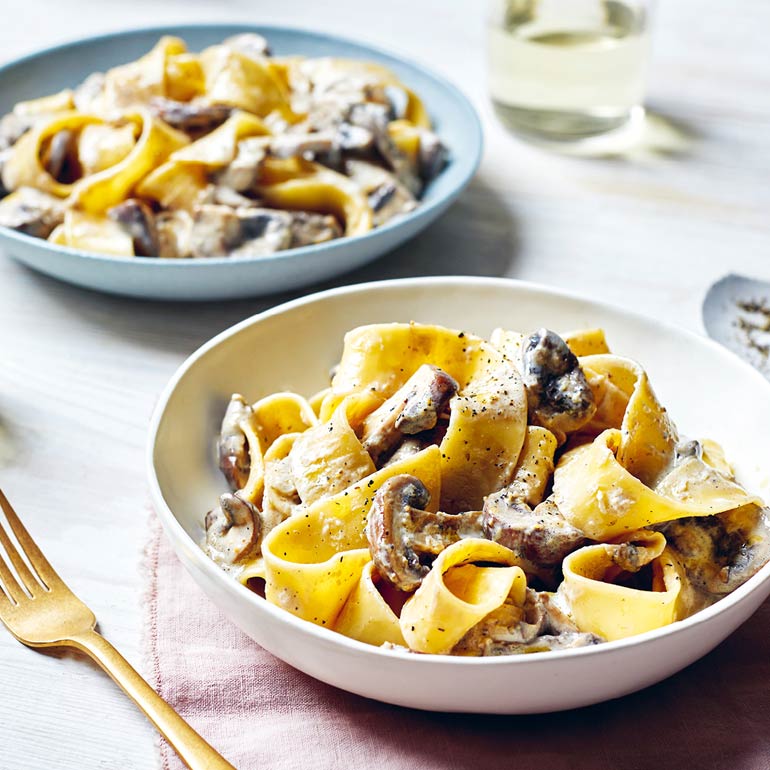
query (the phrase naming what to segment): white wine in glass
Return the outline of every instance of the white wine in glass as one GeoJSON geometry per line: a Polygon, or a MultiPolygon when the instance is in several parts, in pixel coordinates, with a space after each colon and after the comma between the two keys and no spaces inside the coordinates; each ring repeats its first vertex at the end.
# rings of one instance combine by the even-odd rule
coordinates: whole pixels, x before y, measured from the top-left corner
{"type": "Polygon", "coordinates": [[[553,140],[578,140],[618,130],[641,117],[649,48],[648,16],[650,3],[639,0],[496,0],[492,5],[488,22],[488,64],[490,93],[497,112],[506,125],[522,134],[553,140]]]}

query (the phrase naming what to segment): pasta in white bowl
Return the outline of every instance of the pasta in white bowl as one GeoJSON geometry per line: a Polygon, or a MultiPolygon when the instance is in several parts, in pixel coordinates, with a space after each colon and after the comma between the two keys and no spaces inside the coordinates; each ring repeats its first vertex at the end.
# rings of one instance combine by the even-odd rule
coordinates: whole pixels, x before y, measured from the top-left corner
{"type": "Polygon", "coordinates": [[[394,703],[432,709],[517,713],[573,707],[632,691],[674,672],[714,646],[752,612],[768,592],[766,519],[760,494],[767,495],[767,476],[760,467],[762,437],[749,447],[735,414],[698,407],[719,394],[752,399],[753,414],[770,415],[770,392],[760,376],[709,342],[603,306],[505,280],[417,279],[337,290],[301,300],[249,320],[208,344],[183,367],[159,406],[154,425],[151,477],[157,508],[183,560],[204,588],[249,635],[294,666],[343,688],[394,703]],[[509,330],[529,327],[588,328],[588,322],[604,328],[612,347],[631,358],[608,352],[605,336],[595,330],[560,336],[543,329],[527,336],[509,330]],[[229,400],[218,463],[231,485],[228,493],[211,451],[229,400]],[[687,360],[687,382],[669,366],[676,356],[687,360]],[[709,440],[683,440],[662,402],[688,436],[709,436],[709,440]],[[264,581],[265,599],[243,587],[264,581]],[[704,396],[692,399],[690,383],[698,382],[704,396]],[[203,540],[224,571],[197,546],[203,540]],[[325,373],[341,357],[330,386],[325,373]],[[201,515],[221,495],[205,524],[201,515]],[[251,350],[272,364],[261,368],[251,350]]]}

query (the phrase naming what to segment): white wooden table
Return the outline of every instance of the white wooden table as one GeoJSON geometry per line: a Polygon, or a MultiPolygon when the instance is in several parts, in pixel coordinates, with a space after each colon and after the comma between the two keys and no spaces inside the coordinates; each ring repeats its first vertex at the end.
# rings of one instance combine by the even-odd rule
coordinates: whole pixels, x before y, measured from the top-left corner
{"type": "MultiPolygon", "coordinates": [[[[677,126],[626,158],[591,160],[550,154],[513,140],[495,121],[485,95],[482,10],[476,0],[392,0],[386,4],[360,0],[256,2],[249,0],[90,1],[6,0],[0,34],[0,57],[9,58],[61,40],[125,27],[196,20],[267,22],[313,26],[401,50],[451,78],[472,98],[482,115],[488,144],[479,176],[458,204],[416,241],[340,282],[429,274],[506,275],[567,288],[701,331],[700,302],[709,284],[730,270],[770,280],[770,64],[765,31],[770,25],[770,5],[764,0],[680,0],[658,4],[649,104],[677,126]]],[[[157,395],[178,364],[206,338],[279,299],[199,305],[165,305],[118,299],[83,291],[34,274],[3,256],[0,260],[0,482],[60,572],[96,612],[104,632],[136,666],[141,667],[142,589],[140,570],[147,515],[144,457],[146,426],[157,395]]],[[[120,768],[124,770],[155,769],[154,733],[126,698],[95,667],[71,657],[34,653],[0,630],[0,770],[120,768]]]]}

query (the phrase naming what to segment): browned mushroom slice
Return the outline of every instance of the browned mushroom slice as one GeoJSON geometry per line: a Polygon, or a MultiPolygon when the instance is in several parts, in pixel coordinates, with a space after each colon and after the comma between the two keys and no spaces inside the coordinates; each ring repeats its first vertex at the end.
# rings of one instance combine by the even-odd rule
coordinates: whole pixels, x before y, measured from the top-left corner
{"type": "Polygon", "coordinates": [[[156,257],[160,255],[159,242],[154,213],[149,205],[138,199],[130,198],[108,210],[108,216],[119,224],[132,238],[136,256],[156,257]]]}
{"type": "Polygon", "coordinates": [[[313,157],[319,153],[327,153],[335,149],[335,131],[319,131],[311,133],[289,133],[272,137],[270,143],[270,154],[278,158],[303,157],[313,157]]]}
{"type": "Polygon", "coordinates": [[[262,524],[259,512],[254,506],[232,493],[224,493],[219,500],[219,505],[207,513],[205,519],[206,543],[210,556],[224,565],[233,565],[258,553],[262,532],[262,524]]]}
{"type": "Polygon", "coordinates": [[[588,423],[596,410],[594,396],[576,357],[570,350],[565,341],[555,333],[543,328],[531,335],[526,342],[522,354],[522,377],[527,390],[530,421],[551,430],[560,442],[564,441],[567,433],[576,431],[588,423]]]}
{"type": "Polygon", "coordinates": [[[183,102],[161,97],[154,97],[150,103],[150,110],[154,115],[173,127],[189,133],[199,133],[211,131],[226,121],[233,111],[231,106],[217,104],[213,105],[194,102],[183,102]]]}
{"type": "Polygon", "coordinates": [[[447,162],[448,156],[448,152],[446,147],[434,132],[424,128],[420,130],[420,141],[418,157],[420,177],[426,182],[433,180],[443,169],[447,162]]]}
{"type": "Polygon", "coordinates": [[[732,592],[760,570],[770,559],[770,523],[768,519],[769,510],[753,505],[746,505],[728,512],[712,516],[684,518],[665,524],[663,529],[667,542],[675,552],[686,571],[690,582],[696,589],[712,600],[732,592]]]}
{"type": "Polygon", "coordinates": [[[200,258],[223,256],[227,255],[236,244],[242,243],[241,230],[241,223],[235,211],[229,207],[217,205],[201,205],[194,208],[192,229],[190,233],[190,252],[193,257],[200,258]]]}
{"type": "Polygon", "coordinates": [[[360,153],[366,153],[371,151],[374,146],[374,137],[371,131],[360,126],[356,126],[346,122],[342,122],[337,128],[336,141],[341,150],[360,153]]]}
{"type": "Polygon", "coordinates": [[[190,245],[190,240],[193,224],[192,216],[186,211],[182,210],[160,211],[156,217],[156,227],[158,238],[158,256],[164,258],[186,258],[191,256],[190,245]]]}
{"type": "Polygon", "coordinates": [[[240,394],[233,394],[224,415],[217,446],[219,466],[232,490],[242,489],[247,483],[250,470],[250,458],[246,436],[240,426],[242,421],[248,419],[252,411],[250,406],[240,394]]]}
{"type": "Polygon", "coordinates": [[[245,207],[233,209],[225,205],[199,205],[194,209],[193,225],[190,237],[190,250],[193,257],[239,256],[262,255],[288,248],[291,242],[291,227],[292,217],[289,212],[255,207],[245,207]]]}
{"type": "Polygon", "coordinates": [[[62,223],[64,216],[64,206],[62,200],[56,197],[29,187],[21,187],[0,201],[0,226],[4,226],[38,238],[47,238],[56,226],[62,223]]]}
{"type": "Polygon", "coordinates": [[[260,256],[286,249],[291,246],[293,216],[292,212],[256,207],[235,209],[241,223],[241,231],[242,243],[230,251],[231,256],[260,256]]]}
{"type": "Polygon", "coordinates": [[[363,423],[361,439],[363,445],[369,453],[376,465],[400,442],[404,435],[413,435],[435,427],[440,416],[445,410],[458,388],[457,382],[448,374],[439,368],[428,364],[423,364],[397,392],[366,418],[363,423]]]}
{"type": "Polygon", "coordinates": [[[417,207],[417,200],[405,186],[400,183],[393,174],[374,164],[360,160],[350,159],[345,162],[345,171],[361,188],[367,195],[370,206],[373,212],[373,226],[379,226],[397,216],[410,212],[417,207]]]}
{"type": "Polygon", "coordinates": [[[291,213],[291,248],[321,243],[338,238],[343,235],[343,230],[336,218],[330,215],[326,215],[310,212],[297,211],[291,213]]]}
{"type": "Polygon", "coordinates": [[[548,586],[553,583],[563,558],[587,542],[584,534],[568,523],[551,500],[547,500],[536,506],[534,510],[518,499],[507,488],[486,498],[484,503],[482,521],[484,536],[514,551],[521,560],[521,565],[528,574],[536,576],[548,586]]]}
{"type": "Polygon", "coordinates": [[[394,120],[404,119],[406,116],[409,105],[409,95],[404,88],[394,85],[388,85],[382,90],[390,108],[390,118],[394,120]]]}
{"type": "Polygon", "coordinates": [[[75,132],[68,129],[62,129],[54,134],[46,144],[43,150],[41,160],[43,166],[50,176],[59,181],[71,183],[79,176],[80,170],[77,158],[77,138],[75,132]]]}
{"type": "Polygon", "coordinates": [[[223,45],[253,58],[263,58],[271,55],[271,51],[267,40],[261,35],[254,33],[242,33],[230,37],[224,40],[222,44],[223,45]]]}
{"type": "Polygon", "coordinates": [[[419,479],[405,474],[391,478],[383,484],[375,495],[368,519],[366,533],[373,562],[381,576],[402,591],[413,591],[419,586],[429,570],[428,562],[445,548],[461,539],[471,537],[481,537],[480,512],[470,512],[457,514],[435,513],[424,510],[430,501],[428,491],[419,479]]]}
{"type": "Polygon", "coordinates": [[[3,116],[0,120],[0,151],[5,150],[14,145],[21,137],[25,133],[31,128],[32,122],[17,115],[12,112],[3,116]]]}
{"type": "Polygon", "coordinates": [[[351,109],[348,119],[350,123],[368,130],[373,136],[375,145],[379,153],[401,183],[415,196],[419,195],[422,188],[422,182],[416,174],[408,157],[394,143],[388,132],[389,112],[388,107],[374,103],[355,104],[351,109]]]}
{"type": "MultiPolygon", "coordinates": [[[[384,462],[382,467],[386,467],[392,465],[418,453],[426,448],[433,442],[430,437],[415,436],[402,439],[391,456],[384,462]]],[[[430,434],[425,435],[430,436],[430,434]]]]}
{"type": "Polygon", "coordinates": [[[567,616],[554,606],[549,594],[527,588],[524,606],[519,606],[509,599],[500,607],[485,617],[464,636],[452,650],[452,654],[475,656],[493,656],[530,653],[586,646],[596,644],[603,640],[593,634],[580,632],[567,616]]]}
{"type": "Polygon", "coordinates": [[[229,187],[221,185],[210,185],[210,200],[207,199],[206,202],[223,205],[233,208],[240,208],[257,206],[258,202],[229,187]]]}
{"type": "Polygon", "coordinates": [[[232,162],[216,175],[216,180],[218,184],[242,193],[251,190],[257,183],[261,166],[267,154],[271,137],[249,137],[238,142],[236,156],[232,162]]]}

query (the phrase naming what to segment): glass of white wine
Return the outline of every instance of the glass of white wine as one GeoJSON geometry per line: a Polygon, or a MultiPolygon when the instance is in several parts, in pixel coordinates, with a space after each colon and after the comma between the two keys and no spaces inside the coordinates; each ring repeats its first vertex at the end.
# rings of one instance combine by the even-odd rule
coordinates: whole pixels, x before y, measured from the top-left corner
{"type": "Polygon", "coordinates": [[[537,139],[572,142],[617,132],[639,123],[644,115],[643,100],[649,48],[649,14],[652,0],[492,0],[488,21],[488,66],[490,94],[499,117],[515,132],[537,139]]]}

